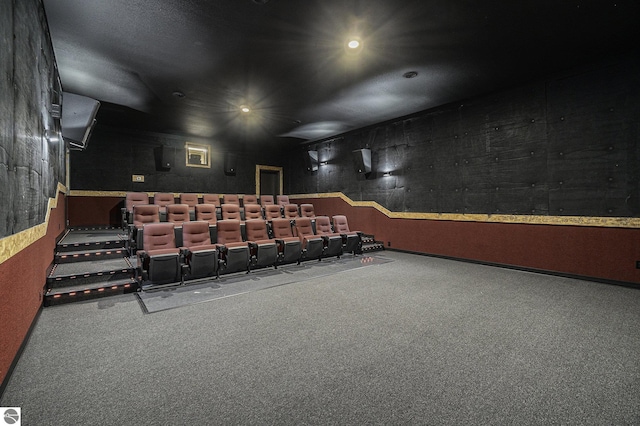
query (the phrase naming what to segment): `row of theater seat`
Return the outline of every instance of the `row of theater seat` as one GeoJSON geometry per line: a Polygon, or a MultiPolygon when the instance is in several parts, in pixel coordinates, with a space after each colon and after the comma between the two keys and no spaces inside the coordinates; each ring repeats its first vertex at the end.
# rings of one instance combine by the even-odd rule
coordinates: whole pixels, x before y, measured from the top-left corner
{"type": "Polygon", "coordinates": [[[248,219],[255,218],[256,211],[260,211],[263,217],[267,218],[274,217],[278,211],[282,217],[287,209],[292,210],[294,205],[297,210],[297,205],[290,203],[288,195],[278,195],[274,201],[273,195],[263,195],[259,197],[248,194],[241,196],[237,194],[203,194],[201,198],[196,193],[182,193],[177,197],[172,193],[155,193],[152,199],[146,192],[130,192],[126,194],[125,203],[122,209],[122,223],[124,229],[132,222],[133,206],[138,205],[146,205],[153,204],[159,206],[161,221],[167,221],[168,207],[177,204],[186,205],[192,221],[196,217],[195,212],[198,205],[215,205],[218,220],[224,218],[222,214],[224,205],[230,206],[227,208],[232,210],[232,206],[236,206],[239,212],[248,219]]]}
{"type": "Polygon", "coordinates": [[[178,224],[156,221],[132,227],[137,234],[139,248],[136,253],[138,261],[138,273],[142,288],[200,278],[218,276],[222,273],[249,271],[256,267],[278,266],[282,264],[335,256],[339,257],[345,252],[359,253],[361,249],[361,233],[349,231],[346,216],[336,214],[333,218],[334,230],[328,217],[320,216],[315,219],[315,232],[310,218],[299,218],[294,221],[282,218],[267,221],[260,219],[250,219],[243,223],[236,219],[224,219],[213,225],[206,221],[188,221],[178,224]]]}
{"type": "Polygon", "coordinates": [[[135,212],[131,212],[124,224],[126,229],[129,223],[135,222],[134,214],[138,216],[138,221],[143,220],[145,215],[155,216],[156,211],[161,222],[182,222],[190,220],[206,220],[213,223],[218,220],[227,219],[236,219],[240,220],[261,219],[269,220],[280,218],[294,219],[300,217],[315,218],[315,210],[313,204],[288,204],[283,206],[273,205],[262,207],[258,205],[248,205],[244,208],[234,204],[223,204],[219,207],[209,204],[198,204],[192,211],[187,204],[171,204],[166,206],[164,211],[158,206],[154,204],[134,206],[135,212]]]}

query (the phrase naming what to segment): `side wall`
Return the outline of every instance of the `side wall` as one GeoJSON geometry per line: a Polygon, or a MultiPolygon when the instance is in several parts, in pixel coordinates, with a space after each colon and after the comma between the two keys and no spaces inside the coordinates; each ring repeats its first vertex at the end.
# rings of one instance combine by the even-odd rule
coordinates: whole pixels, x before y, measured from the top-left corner
{"type": "Polygon", "coordinates": [[[391,211],[403,212],[611,217],[640,217],[640,58],[637,51],[627,56],[601,62],[548,81],[536,82],[509,90],[457,103],[347,134],[334,139],[305,145],[290,153],[285,192],[295,194],[341,192],[356,201],[375,201],[391,211]],[[371,149],[373,171],[367,176],[355,172],[351,152],[363,148],[371,149]],[[306,171],[303,159],[306,149],[317,150],[322,163],[316,172],[306,171]]]}
{"type": "MultiPolygon", "coordinates": [[[[378,209],[368,206],[358,206],[339,197],[307,197],[295,196],[295,203],[312,203],[317,215],[345,214],[348,218],[350,229],[372,234],[387,247],[429,254],[537,270],[554,273],[580,276],[600,280],[640,284],[640,269],[636,269],[636,263],[640,258],[640,228],[551,224],[555,218],[551,218],[543,223],[500,223],[476,221],[391,218],[378,209]]],[[[628,222],[638,224],[637,219],[628,222]]],[[[577,224],[581,218],[574,218],[577,224]]]]}
{"type": "Polygon", "coordinates": [[[610,280],[640,283],[640,269],[635,268],[640,256],[640,160],[640,58],[635,51],[626,55],[593,64],[555,78],[472,99],[349,133],[333,139],[304,145],[289,154],[285,193],[299,194],[297,202],[311,201],[319,214],[346,213],[353,228],[367,232],[394,248],[438,255],[610,280]],[[354,171],[352,150],[371,149],[373,171],[367,176],[354,171]],[[321,164],[316,172],[305,170],[304,155],[306,150],[317,150],[321,164]],[[355,207],[340,197],[322,198],[323,194],[340,193],[364,207],[355,207]],[[367,207],[367,203],[379,205],[380,209],[367,207]],[[512,216],[501,223],[499,216],[512,216]]]}
{"type": "Polygon", "coordinates": [[[59,133],[61,123],[50,115],[51,104],[59,101],[61,88],[43,8],[40,0],[2,1],[0,4],[0,122],[0,238],[28,229],[44,221],[48,199],[55,197],[57,184],[65,181],[65,151],[59,133]],[[45,136],[49,133],[51,141],[45,136]]]}
{"type": "Polygon", "coordinates": [[[59,122],[50,115],[51,104],[58,101],[61,89],[43,6],[41,0],[0,1],[0,249],[0,349],[0,381],[4,383],[8,372],[41,306],[47,270],[53,259],[56,238],[65,230],[65,189],[59,184],[65,182],[64,145],[59,142],[59,122]]]}

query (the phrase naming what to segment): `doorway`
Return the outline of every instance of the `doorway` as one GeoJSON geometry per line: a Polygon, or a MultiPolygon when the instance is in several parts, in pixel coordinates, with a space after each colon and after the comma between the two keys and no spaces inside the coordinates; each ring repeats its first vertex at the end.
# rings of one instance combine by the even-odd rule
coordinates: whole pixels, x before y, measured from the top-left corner
{"type": "Polygon", "coordinates": [[[283,168],[274,166],[256,165],[256,191],[258,196],[263,195],[273,195],[275,201],[277,195],[283,194],[283,168]]]}

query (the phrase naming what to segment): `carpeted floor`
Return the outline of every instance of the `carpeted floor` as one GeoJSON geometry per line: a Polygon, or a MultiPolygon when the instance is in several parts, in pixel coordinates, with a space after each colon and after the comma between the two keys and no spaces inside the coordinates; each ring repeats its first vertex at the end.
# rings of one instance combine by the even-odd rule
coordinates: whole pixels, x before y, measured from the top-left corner
{"type": "Polygon", "coordinates": [[[383,264],[393,260],[382,254],[377,254],[373,256],[355,256],[347,254],[339,258],[326,258],[321,261],[305,261],[298,264],[291,264],[281,265],[277,270],[271,267],[255,269],[249,275],[244,272],[233,273],[227,275],[223,274],[218,278],[207,278],[189,281],[183,286],[162,287],[158,289],[137,293],[138,298],[145,313],[152,313],[198,303],[204,303],[220,298],[244,294],[248,292],[264,290],[276,286],[302,282],[309,279],[335,275],[341,272],[363,267],[383,264]]]}
{"type": "Polygon", "coordinates": [[[640,290],[394,252],[384,252],[393,262],[349,271],[145,315],[133,294],[45,309],[3,395],[0,406],[21,406],[24,425],[92,424],[96,425],[233,424],[499,424],[640,424],[640,290]]]}

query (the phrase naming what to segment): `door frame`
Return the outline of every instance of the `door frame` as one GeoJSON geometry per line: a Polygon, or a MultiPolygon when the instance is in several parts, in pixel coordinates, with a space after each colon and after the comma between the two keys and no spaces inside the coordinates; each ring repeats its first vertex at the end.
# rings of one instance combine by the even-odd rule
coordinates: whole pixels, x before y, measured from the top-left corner
{"type": "Polygon", "coordinates": [[[279,194],[282,195],[283,193],[283,167],[263,165],[256,165],[256,175],[255,179],[256,187],[256,195],[260,197],[260,177],[261,171],[273,171],[278,172],[279,176],[279,194]]]}

